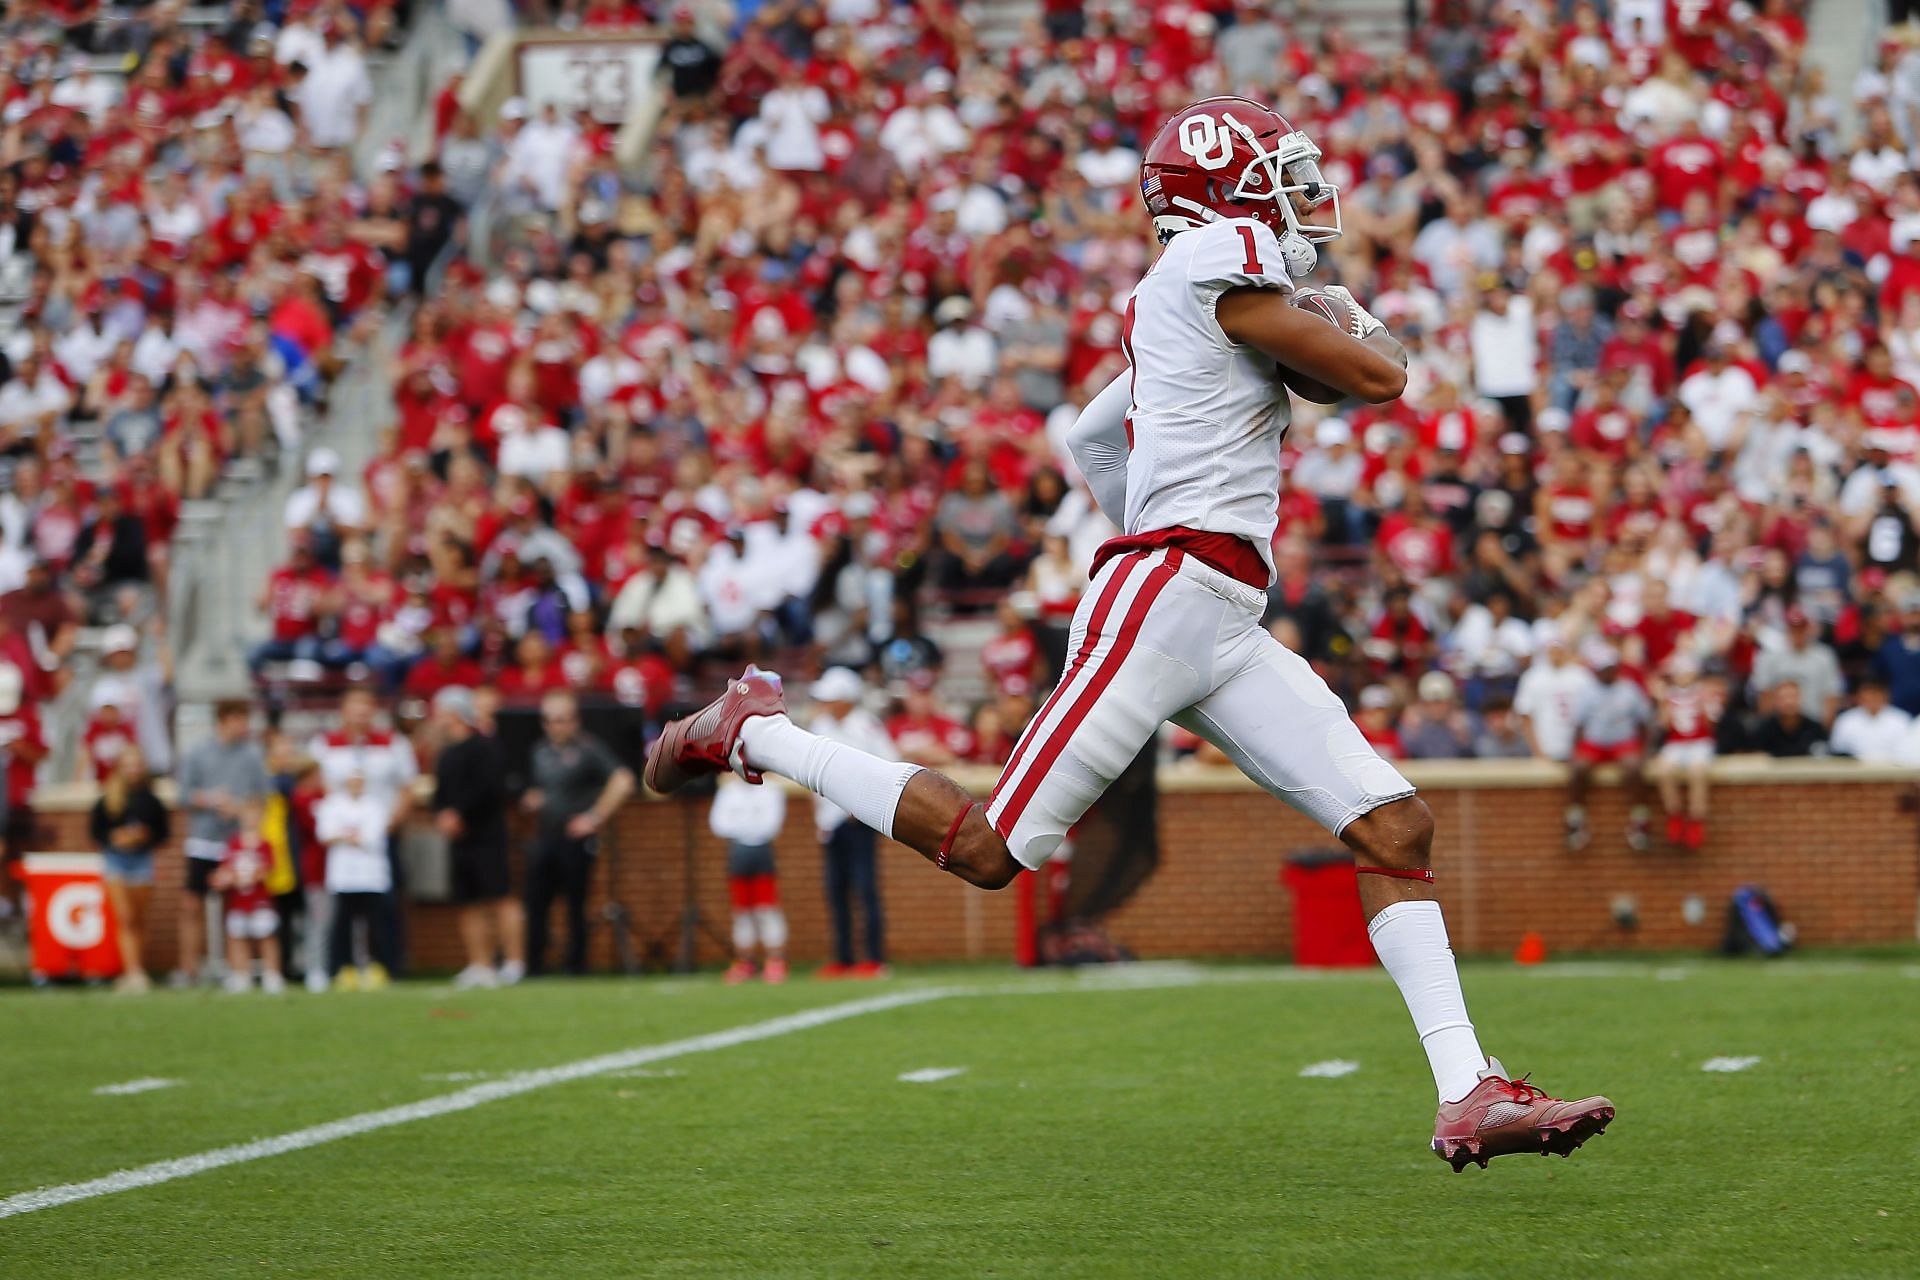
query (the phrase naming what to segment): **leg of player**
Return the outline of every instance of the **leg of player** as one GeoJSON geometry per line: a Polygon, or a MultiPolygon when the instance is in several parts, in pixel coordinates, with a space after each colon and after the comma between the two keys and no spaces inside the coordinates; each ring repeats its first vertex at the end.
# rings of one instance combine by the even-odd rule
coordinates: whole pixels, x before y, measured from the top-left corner
{"type": "Polygon", "coordinates": [[[1003,888],[1021,869],[970,796],[952,780],[921,766],[884,759],[801,729],[787,717],[777,676],[750,667],[721,697],[694,716],[670,724],[648,757],[646,785],[663,793],[676,789],[694,776],[739,766],[752,779],[767,771],[785,776],[847,810],[857,821],[917,851],[938,866],[980,887],[1003,888]]]}
{"type": "Polygon", "coordinates": [[[1342,832],[1342,839],[1355,850],[1362,903],[1374,949],[1402,994],[1429,1059],[1440,1100],[1433,1149],[1459,1173],[1471,1161],[1485,1166],[1493,1156],[1530,1152],[1566,1155],[1606,1128],[1616,1112],[1608,1099],[1597,1096],[1568,1101],[1552,1098],[1525,1080],[1508,1080],[1505,1068],[1482,1051],[1468,1013],[1440,907],[1434,896],[1430,866],[1434,821],[1424,802],[1410,797],[1385,804],[1353,820],[1342,832]]]}
{"type": "Polygon", "coordinates": [[[1355,851],[1362,907],[1376,952],[1402,993],[1428,1057],[1441,1103],[1461,1099],[1473,1090],[1488,1063],[1468,1015],[1442,913],[1435,897],[1430,866],[1434,823],[1427,805],[1415,796],[1387,803],[1352,821],[1340,836],[1355,851]]]}

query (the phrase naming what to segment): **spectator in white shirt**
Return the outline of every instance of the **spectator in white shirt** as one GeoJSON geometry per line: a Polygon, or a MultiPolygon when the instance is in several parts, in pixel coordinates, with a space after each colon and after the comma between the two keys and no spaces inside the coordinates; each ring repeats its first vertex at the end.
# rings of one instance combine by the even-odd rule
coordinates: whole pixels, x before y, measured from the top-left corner
{"type": "Polygon", "coordinates": [[[1537,757],[1564,762],[1571,756],[1575,736],[1576,716],[1583,699],[1598,683],[1587,669],[1573,661],[1564,637],[1551,630],[1544,641],[1544,658],[1537,657],[1520,679],[1513,705],[1519,715],[1537,757]]]}
{"type": "Polygon", "coordinates": [[[1717,340],[1708,343],[1703,354],[1704,364],[1681,382],[1676,395],[1687,408],[1710,445],[1717,450],[1726,447],[1732,439],[1739,416],[1753,408],[1759,397],[1758,388],[1750,372],[1744,366],[1731,362],[1725,343],[1717,340]]]}
{"type": "Polygon", "coordinates": [[[732,908],[732,939],[735,957],[724,978],[734,985],[754,977],[756,952],[762,966],[760,973],[770,984],[784,981],[788,973],[784,954],[789,928],[779,901],[773,846],[786,821],[786,796],[779,786],[755,786],[731,775],[722,775],[710,809],[709,824],[713,833],[727,842],[728,881],[732,908]]]}
{"type": "Polygon", "coordinates": [[[826,159],[818,129],[830,116],[829,102],[823,90],[807,83],[800,64],[796,62],[787,65],[778,84],[762,98],[758,122],[763,131],[764,154],[770,168],[783,171],[818,172],[824,168],[826,159]]]}
{"type": "Polygon", "coordinates": [[[500,433],[497,458],[498,469],[502,475],[525,477],[544,485],[553,477],[567,475],[571,464],[571,444],[569,434],[548,420],[535,421],[532,415],[520,410],[496,414],[495,421],[500,433]]]}
{"type": "Polygon", "coordinates": [[[966,127],[946,100],[953,86],[952,74],[936,66],[927,72],[920,82],[908,85],[906,102],[888,117],[879,134],[880,144],[893,155],[898,166],[907,174],[916,174],[946,155],[963,150],[968,145],[969,137],[966,127]]]}
{"type": "Polygon", "coordinates": [[[0,387],[0,438],[5,438],[5,428],[18,428],[29,432],[51,426],[70,409],[72,401],[71,392],[48,363],[37,354],[31,352],[16,363],[13,378],[0,387]]]}
{"type": "Polygon", "coordinates": [[[634,630],[675,652],[705,644],[708,628],[705,608],[693,574],[662,545],[649,545],[647,565],[626,582],[615,599],[608,615],[607,634],[614,637],[634,630]]]}
{"type": "Polygon", "coordinates": [[[357,490],[336,482],[342,459],[334,449],[324,446],[314,449],[308,458],[306,468],[308,483],[288,496],[283,522],[289,531],[304,530],[311,536],[316,556],[324,564],[337,567],[343,542],[366,531],[369,521],[365,500],[357,490]]]}
{"type": "Polygon", "coordinates": [[[929,375],[937,380],[953,377],[970,387],[981,387],[992,377],[997,365],[997,351],[992,337],[986,330],[970,323],[973,310],[970,300],[960,294],[943,299],[936,309],[934,317],[939,328],[928,342],[927,367],[929,375]]]}
{"type": "Polygon", "coordinates": [[[332,900],[329,969],[334,984],[342,990],[383,986],[396,958],[389,951],[392,874],[387,845],[391,808],[368,788],[365,771],[354,769],[345,774],[338,789],[329,791],[314,807],[316,837],[326,848],[325,886],[332,900]],[[355,922],[363,922],[370,962],[353,969],[355,922]]]}
{"type": "MultiPolygon", "coordinates": [[[[537,117],[526,121],[507,147],[505,183],[531,196],[540,208],[555,212],[566,203],[570,174],[578,156],[580,139],[576,125],[560,116],[554,103],[548,102],[537,117]]],[[[508,105],[524,112],[525,104],[514,98],[508,105]]]]}
{"type": "Polygon", "coordinates": [[[294,100],[299,108],[310,146],[328,149],[347,147],[361,135],[367,107],[372,100],[372,88],[364,58],[354,42],[343,39],[339,28],[330,26],[324,36],[324,50],[307,64],[309,72],[294,90],[294,100]]]}
{"type": "Polygon", "coordinates": [[[1471,322],[1469,337],[1477,393],[1500,403],[1510,429],[1525,432],[1531,425],[1531,398],[1538,387],[1538,338],[1531,301],[1497,285],[1485,294],[1481,307],[1471,322]]]}
{"type": "Polygon", "coordinates": [[[1835,718],[1829,741],[1832,752],[1873,764],[1912,763],[1905,755],[1915,720],[1906,712],[1891,705],[1888,687],[1880,677],[1868,676],[1858,685],[1856,705],[1842,712],[1835,718]]]}
{"type": "Polygon", "coordinates": [[[744,531],[735,527],[728,529],[726,538],[713,544],[698,572],[697,583],[714,630],[721,643],[751,643],[757,636],[760,619],[768,604],[766,597],[767,584],[748,562],[744,553],[744,531]]]}

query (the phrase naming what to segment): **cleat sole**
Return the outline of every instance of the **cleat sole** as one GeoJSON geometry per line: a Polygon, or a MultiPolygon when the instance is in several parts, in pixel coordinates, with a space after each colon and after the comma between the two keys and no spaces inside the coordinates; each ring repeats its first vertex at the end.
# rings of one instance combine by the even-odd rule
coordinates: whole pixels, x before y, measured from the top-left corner
{"type": "Polygon", "coordinates": [[[1615,1116],[1615,1109],[1609,1106],[1595,1109],[1534,1130],[1532,1136],[1536,1144],[1518,1145],[1502,1150],[1488,1150],[1484,1143],[1471,1140],[1435,1140],[1432,1145],[1435,1155],[1447,1162],[1456,1174],[1473,1163],[1487,1169],[1490,1160],[1499,1156],[1536,1153],[1543,1157],[1557,1155],[1566,1158],[1589,1140],[1602,1134],[1615,1116]]]}

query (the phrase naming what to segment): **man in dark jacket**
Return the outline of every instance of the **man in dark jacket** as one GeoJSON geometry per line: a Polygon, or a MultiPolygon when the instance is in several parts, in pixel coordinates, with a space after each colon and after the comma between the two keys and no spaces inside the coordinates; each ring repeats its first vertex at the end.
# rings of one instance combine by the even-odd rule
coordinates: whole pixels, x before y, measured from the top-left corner
{"type": "Polygon", "coordinates": [[[437,830],[448,840],[452,869],[453,900],[459,906],[459,928],[468,964],[455,978],[455,988],[487,987],[518,982],[525,974],[524,917],[510,882],[506,812],[507,777],[504,758],[496,740],[482,733],[471,690],[452,685],[434,696],[435,717],[447,744],[438,758],[433,805],[437,830]],[[495,968],[496,951],[502,962],[495,968]]]}
{"type": "Polygon", "coordinates": [[[1761,720],[1754,734],[1754,746],[1768,755],[1778,758],[1827,754],[1826,735],[1821,725],[1803,712],[1801,691],[1797,683],[1788,680],[1776,686],[1768,693],[1772,711],[1761,720]]]}

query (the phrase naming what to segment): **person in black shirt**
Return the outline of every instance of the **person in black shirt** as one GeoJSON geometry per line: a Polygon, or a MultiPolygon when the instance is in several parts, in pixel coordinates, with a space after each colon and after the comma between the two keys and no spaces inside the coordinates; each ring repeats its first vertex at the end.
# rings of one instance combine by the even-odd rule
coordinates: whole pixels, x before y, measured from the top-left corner
{"type": "Polygon", "coordinates": [[[1772,710],[1760,722],[1753,735],[1754,748],[1776,758],[1827,755],[1825,735],[1819,723],[1803,714],[1801,691],[1796,683],[1786,680],[1770,691],[1772,710]]]}
{"type": "Polygon", "coordinates": [[[636,787],[634,775],[601,742],[581,732],[578,706],[572,694],[553,691],[542,700],[541,716],[545,737],[534,746],[530,764],[533,785],[522,802],[525,808],[538,815],[537,837],[528,866],[526,891],[528,972],[538,974],[544,970],[551,907],[556,894],[565,895],[569,933],[564,967],[572,975],[586,972],[587,927],[585,907],[598,833],[636,787]]]}
{"type": "Polygon", "coordinates": [[[170,813],[153,792],[145,760],[137,745],[128,744],[116,760],[90,816],[90,833],[105,857],[104,883],[116,924],[124,973],[117,984],[122,990],[145,991],[150,985],[144,966],[143,946],[148,903],[152,891],[154,850],[168,839],[170,813]]]}
{"type": "Polygon", "coordinates": [[[720,55],[697,36],[692,10],[680,5],[672,13],[672,37],[663,48],[662,59],[669,70],[672,92],[677,99],[705,97],[717,83],[722,64],[720,55]]]}
{"type": "Polygon", "coordinates": [[[420,187],[408,204],[405,215],[405,240],[401,255],[408,268],[410,290],[416,296],[424,296],[429,270],[449,241],[464,234],[461,204],[448,190],[444,171],[437,161],[426,161],[419,170],[420,187]]]}
{"type": "Polygon", "coordinates": [[[506,814],[507,770],[498,742],[482,732],[472,693],[461,686],[449,686],[435,695],[435,718],[447,742],[437,761],[434,803],[436,829],[448,840],[452,867],[453,900],[459,907],[459,927],[467,963],[455,980],[456,987],[487,987],[518,982],[525,973],[525,922],[510,883],[506,814]],[[494,966],[496,952],[503,958],[498,970],[494,966]]]}
{"type": "Polygon", "coordinates": [[[113,598],[121,584],[144,584],[151,578],[146,527],[142,519],[125,511],[119,490],[112,486],[101,486],[96,493],[94,517],[81,530],[74,545],[70,574],[74,583],[86,593],[90,613],[99,621],[116,621],[113,598]]]}

